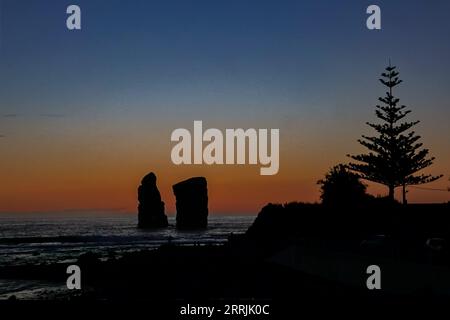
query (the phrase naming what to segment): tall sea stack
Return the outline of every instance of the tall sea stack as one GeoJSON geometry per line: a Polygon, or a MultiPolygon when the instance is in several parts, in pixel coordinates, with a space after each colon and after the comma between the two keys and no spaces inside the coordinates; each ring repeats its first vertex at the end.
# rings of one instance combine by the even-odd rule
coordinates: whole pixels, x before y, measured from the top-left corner
{"type": "Polygon", "coordinates": [[[207,182],[204,177],[194,177],[173,185],[173,189],[176,199],[176,208],[177,212],[176,219],[176,225],[178,229],[194,229],[207,228],[208,206],[207,182]]]}
{"type": "Polygon", "coordinates": [[[142,179],[141,184],[138,189],[138,199],[139,203],[138,208],[138,228],[160,228],[168,226],[168,222],[167,217],[165,214],[165,208],[164,203],[161,199],[160,193],[156,185],[156,176],[152,171],[142,179]]]}

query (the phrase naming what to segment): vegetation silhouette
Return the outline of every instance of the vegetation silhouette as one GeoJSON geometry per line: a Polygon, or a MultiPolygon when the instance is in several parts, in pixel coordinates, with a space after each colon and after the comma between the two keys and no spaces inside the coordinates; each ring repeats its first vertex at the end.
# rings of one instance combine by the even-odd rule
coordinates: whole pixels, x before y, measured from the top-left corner
{"type": "Polygon", "coordinates": [[[419,171],[430,166],[435,158],[427,158],[429,150],[421,148],[423,144],[418,142],[421,137],[413,131],[407,131],[420,122],[399,122],[411,112],[404,105],[398,106],[399,99],[393,96],[393,88],[401,83],[396,67],[389,64],[379,81],[388,88],[385,97],[379,97],[379,101],[384,105],[376,105],[376,115],[383,123],[366,123],[377,132],[378,136],[364,136],[357,141],[369,150],[368,154],[347,155],[358,163],[351,163],[347,166],[362,178],[367,180],[386,185],[389,190],[389,198],[394,199],[395,188],[401,186],[403,203],[407,204],[406,193],[406,186],[411,185],[416,185],[428,183],[439,179],[442,175],[435,176],[427,174],[414,175],[419,171]]]}
{"type": "Polygon", "coordinates": [[[325,175],[325,177],[316,183],[320,185],[321,193],[320,197],[323,205],[327,206],[340,207],[366,204],[371,196],[366,193],[367,186],[360,181],[359,175],[352,172],[343,164],[338,164],[329,170],[325,175]]]}

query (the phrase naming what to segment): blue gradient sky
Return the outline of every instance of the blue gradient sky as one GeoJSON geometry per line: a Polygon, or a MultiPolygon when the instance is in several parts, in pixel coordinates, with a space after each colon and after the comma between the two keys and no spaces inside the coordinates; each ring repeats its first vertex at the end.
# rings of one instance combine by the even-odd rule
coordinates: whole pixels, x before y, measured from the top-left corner
{"type": "MultiPolygon", "coordinates": [[[[437,158],[436,165],[428,172],[447,174],[434,186],[445,188],[450,167],[449,124],[450,24],[448,20],[450,1],[376,1],[382,11],[382,31],[369,31],[365,25],[367,7],[372,1],[40,1],[18,1],[0,0],[0,152],[4,156],[2,170],[7,182],[0,190],[0,210],[57,210],[64,207],[109,207],[106,194],[94,201],[82,192],[126,194],[113,207],[133,208],[136,180],[148,171],[156,169],[175,180],[192,174],[210,174],[220,185],[220,177],[234,175],[223,168],[179,168],[170,164],[170,132],[177,127],[191,127],[193,119],[203,120],[206,127],[232,128],[236,127],[281,128],[281,167],[279,176],[261,182],[256,169],[247,168],[248,185],[284,190],[273,201],[318,200],[316,182],[329,167],[340,161],[346,161],[345,154],[361,151],[355,139],[371,132],[363,123],[374,120],[374,106],[384,91],[377,79],[390,58],[398,67],[404,82],[396,93],[413,112],[410,118],[423,120],[417,131],[423,135],[425,144],[437,158]],[[18,193],[32,193],[44,176],[57,185],[74,185],[66,192],[80,194],[71,204],[69,195],[57,195],[68,201],[53,206],[54,189],[40,193],[34,205],[25,206],[20,203],[18,193]],[[65,28],[66,6],[77,3],[82,9],[82,31],[70,31],[65,28]],[[110,185],[125,184],[127,189],[102,190],[101,186],[106,176],[117,176],[119,181],[108,180],[110,185]],[[17,182],[25,171],[30,180],[26,186],[17,182]],[[74,172],[87,175],[84,181],[73,180],[74,172]],[[97,177],[99,161],[108,169],[97,177]],[[30,157],[36,160],[36,166],[26,167],[30,157]],[[94,189],[89,177],[99,183],[94,189]]],[[[255,192],[236,204],[235,208],[227,206],[226,189],[238,187],[231,182],[217,189],[217,210],[246,211],[270,200],[255,192]]],[[[410,192],[415,201],[448,201],[448,193],[410,192]]],[[[166,181],[164,187],[177,181],[166,181]]]]}

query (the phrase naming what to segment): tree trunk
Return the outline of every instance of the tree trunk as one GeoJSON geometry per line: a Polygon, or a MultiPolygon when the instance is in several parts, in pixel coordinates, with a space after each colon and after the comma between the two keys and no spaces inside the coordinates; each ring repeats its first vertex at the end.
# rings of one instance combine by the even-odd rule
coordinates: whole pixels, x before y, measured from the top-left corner
{"type": "Polygon", "coordinates": [[[402,187],[403,204],[404,205],[408,204],[407,203],[406,194],[406,184],[403,184],[402,187]]]}
{"type": "Polygon", "coordinates": [[[389,185],[388,188],[389,186],[389,199],[394,200],[395,200],[394,193],[395,188],[394,187],[393,185],[389,185]]]}

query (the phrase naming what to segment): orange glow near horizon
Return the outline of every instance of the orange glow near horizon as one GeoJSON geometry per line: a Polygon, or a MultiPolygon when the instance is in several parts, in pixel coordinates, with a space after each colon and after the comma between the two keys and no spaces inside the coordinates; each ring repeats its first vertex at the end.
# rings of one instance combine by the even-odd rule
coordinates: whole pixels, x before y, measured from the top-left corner
{"type": "MultiPolygon", "coordinates": [[[[205,176],[208,181],[210,213],[245,214],[256,214],[267,202],[282,203],[294,201],[314,202],[319,200],[319,189],[316,183],[333,164],[348,161],[344,155],[349,149],[359,152],[357,142],[348,147],[349,136],[336,134],[331,144],[322,132],[319,137],[312,129],[308,133],[309,140],[288,128],[280,129],[280,172],[273,176],[259,176],[259,165],[172,165],[170,158],[170,130],[154,128],[161,133],[155,138],[141,138],[140,130],[129,130],[126,135],[111,136],[108,132],[82,135],[68,131],[59,135],[49,132],[47,136],[29,138],[25,135],[10,141],[4,140],[1,146],[9,151],[2,158],[0,193],[0,212],[51,212],[84,210],[122,212],[137,212],[137,188],[142,177],[150,171],[155,172],[158,178],[157,182],[168,214],[175,214],[175,198],[172,192],[172,185],[193,176],[205,176]]],[[[408,196],[410,202],[448,202],[448,193],[426,191],[410,188],[408,196]]],[[[438,159],[427,173],[445,173],[445,160],[450,158],[449,152],[442,147],[431,151],[438,159]]],[[[386,187],[370,184],[369,192],[373,194],[386,194],[386,187]]],[[[448,182],[445,177],[429,186],[435,188],[447,188],[448,182]]]]}

